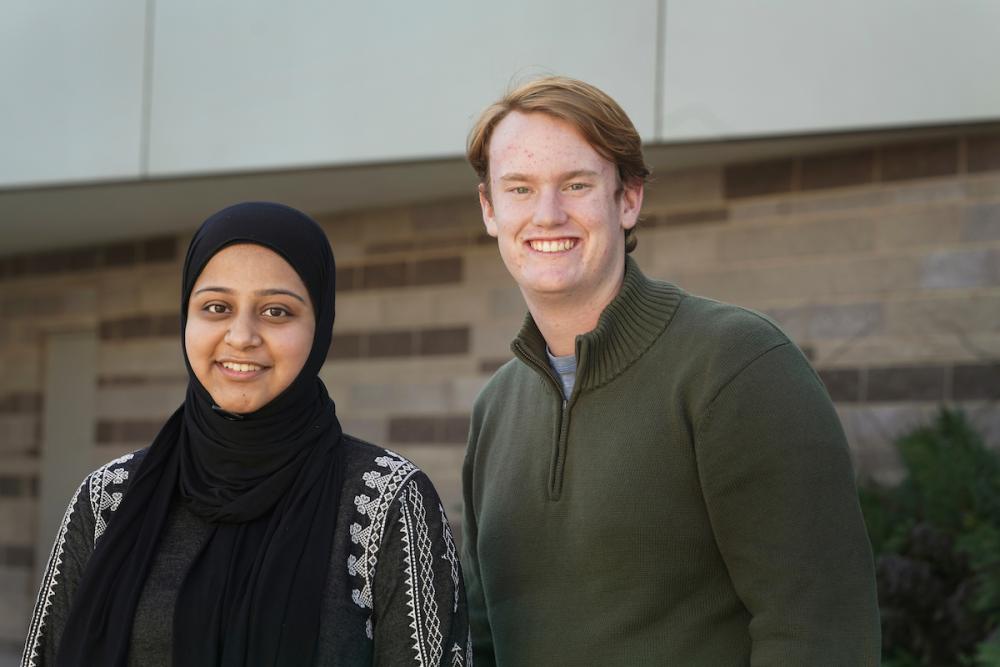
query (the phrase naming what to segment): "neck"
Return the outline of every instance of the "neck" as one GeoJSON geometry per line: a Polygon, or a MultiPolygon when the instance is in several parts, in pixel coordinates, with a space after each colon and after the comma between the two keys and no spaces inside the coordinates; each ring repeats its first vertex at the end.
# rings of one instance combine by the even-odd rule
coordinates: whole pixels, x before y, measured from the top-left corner
{"type": "Polygon", "coordinates": [[[621,271],[615,274],[617,278],[602,285],[596,292],[582,296],[562,294],[536,294],[521,290],[530,312],[551,353],[555,356],[563,356],[575,353],[575,341],[577,336],[587,333],[595,328],[603,311],[620,291],[624,277],[624,261],[621,271]]]}

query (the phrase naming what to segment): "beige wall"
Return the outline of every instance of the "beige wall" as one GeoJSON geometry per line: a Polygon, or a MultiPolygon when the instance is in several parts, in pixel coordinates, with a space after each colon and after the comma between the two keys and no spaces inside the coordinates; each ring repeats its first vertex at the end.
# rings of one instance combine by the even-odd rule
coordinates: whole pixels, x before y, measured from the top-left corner
{"type": "MultiPolygon", "coordinates": [[[[957,127],[953,136],[920,145],[866,147],[847,154],[799,157],[753,165],[713,165],[689,171],[660,173],[650,188],[636,256],[648,274],[676,281],[688,290],[764,311],[774,317],[811,356],[838,405],[861,473],[891,478],[899,471],[888,442],[947,401],[967,406],[995,446],[1000,440],[1000,370],[1000,135],[965,137],[957,127]]],[[[412,457],[437,483],[453,522],[460,517],[459,471],[469,409],[477,392],[497,365],[510,357],[508,342],[522,320],[524,304],[481,227],[476,201],[470,198],[322,218],[338,259],[338,316],[331,357],[323,372],[347,430],[412,457]]],[[[98,332],[94,465],[146,443],[182,398],[186,378],[179,354],[177,306],[184,238],[167,237],[71,251],[0,258],[0,614],[0,646],[13,656],[23,636],[34,595],[40,461],[43,415],[56,407],[45,402],[44,340],[52,332],[93,329],[98,332]]]]}

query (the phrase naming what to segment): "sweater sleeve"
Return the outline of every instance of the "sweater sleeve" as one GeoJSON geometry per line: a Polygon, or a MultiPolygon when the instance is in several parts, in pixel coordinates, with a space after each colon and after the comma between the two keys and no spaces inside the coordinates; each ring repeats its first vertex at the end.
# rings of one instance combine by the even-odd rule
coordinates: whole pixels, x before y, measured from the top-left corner
{"type": "Polygon", "coordinates": [[[399,490],[386,519],[374,588],[374,666],[394,667],[410,665],[424,667],[466,667],[472,664],[462,572],[451,530],[436,491],[424,472],[416,472],[399,490]]]}
{"type": "Polygon", "coordinates": [[[826,391],[799,351],[789,342],[772,348],[751,361],[721,388],[695,425],[699,475],[714,534],[737,592],[751,615],[752,665],[870,666],[879,664],[880,634],[872,554],[862,518],[845,438],[826,391]]]}
{"type": "Polygon", "coordinates": [[[462,475],[464,509],[462,535],[463,539],[462,558],[465,570],[465,577],[468,593],[468,602],[469,622],[473,655],[478,666],[494,667],[496,663],[492,635],[481,578],[477,544],[478,538],[478,526],[475,513],[474,474],[477,430],[474,425],[470,432],[470,437],[462,475]]]}
{"type": "Polygon", "coordinates": [[[25,645],[21,663],[22,667],[39,667],[55,664],[55,656],[77,585],[94,548],[95,516],[90,499],[90,489],[93,473],[80,486],[70,501],[61,523],[46,567],[44,571],[25,645]]]}

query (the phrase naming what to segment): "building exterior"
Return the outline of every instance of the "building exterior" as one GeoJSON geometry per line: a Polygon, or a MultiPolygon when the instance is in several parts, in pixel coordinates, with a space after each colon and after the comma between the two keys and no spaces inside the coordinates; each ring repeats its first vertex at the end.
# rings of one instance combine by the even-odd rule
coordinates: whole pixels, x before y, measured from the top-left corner
{"type": "Polygon", "coordinates": [[[524,305],[481,224],[472,173],[459,157],[472,118],[514,78],[550,71],[589,79],[620,100],[646,139],[655,178],[648,190],[636,256],[645,271],[703,295],[755,308],[775,318],[811,358],[837,404],[861,475],[890,481],[898,471],[890,441],[947,403],[965,407],[993,445],[1000,444],[1000,95],[989,75],[1000,67],[1000,11],[991,3],[969,3],[942,16],[937,2],[843,3],[832,17],[827,3],[758,3],[643,0],[628,21],[608,3],[505,3],[503,11],[451,3],[348,8],[306,3],[294,11],[242,3],[123,3],[104,0],[79,17],[52,3],[17,3],[0,36],[3,87],[25,92],[0,110],[0,483],[0,665],[16,662],[47,553],[69,495],[87,470],[147,443],[183,397],[186,379],[180,353],[177,311],[184,246],[199,221],[225,204],[248,199],[281,200],[312,213],[328,231],[338,262],[338,313],[333,346],[323,374],[347,431],[404,453],[426,469],[444,496],[453,523],[461,516],[459,473],[471,403],[493,369],[511,357],[507,344],[524,318],[524,305]]]}

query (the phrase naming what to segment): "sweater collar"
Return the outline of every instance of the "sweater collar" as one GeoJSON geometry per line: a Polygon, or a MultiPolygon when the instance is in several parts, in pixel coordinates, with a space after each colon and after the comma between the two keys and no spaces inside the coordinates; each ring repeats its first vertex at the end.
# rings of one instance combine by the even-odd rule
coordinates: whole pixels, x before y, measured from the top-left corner
{"type": "MultiPolygon", "coordinates": [[[[667,327],[683,295],[683,291],[671,284],[649,279],[642,273],[634,260],[626,254],[624,281],[620,291],[602,313],[594,329],[576,337],[577,372],[575,393],[601,386],[623,372],[647,350],[667,327]]],[[[515,355],[544,374],[551,375],[545,353],[546,343],[530,312],[511,347],[515,355]]]]}

